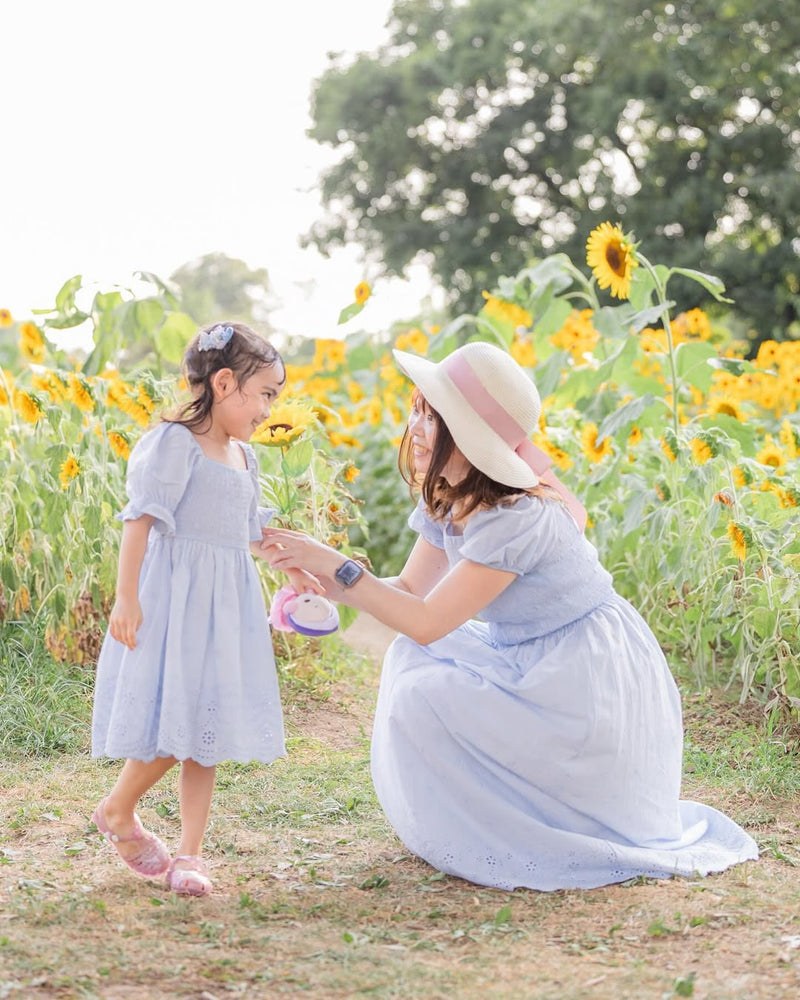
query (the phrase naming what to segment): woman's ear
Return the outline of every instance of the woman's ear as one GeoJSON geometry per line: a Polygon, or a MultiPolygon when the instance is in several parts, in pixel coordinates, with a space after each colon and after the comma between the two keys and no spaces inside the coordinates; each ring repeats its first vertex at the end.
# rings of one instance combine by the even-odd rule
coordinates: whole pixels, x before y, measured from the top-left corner
{"type": "Polygon", "coordinates": [[[213,373],[210,379],[210,383],[212,390],[215,402],[218,402],[227,397],[236,387],[236,381],[233,371],[229,368],[222,368],[213,373]]]}

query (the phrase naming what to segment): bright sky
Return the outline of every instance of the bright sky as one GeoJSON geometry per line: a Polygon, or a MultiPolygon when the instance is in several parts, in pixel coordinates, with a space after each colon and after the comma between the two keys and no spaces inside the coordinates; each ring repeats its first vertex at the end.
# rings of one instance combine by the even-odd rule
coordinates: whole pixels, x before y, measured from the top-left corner
{"type": "MultiPolygon", "coordinates": [[[[353,247],[327,260],[313,250],[300,251],[298,238],[322,212],[315,182],[333,154],[308,138],[310,84],[325,69],[327,52],[374,50],[383,40],[392,0],[308,0],[286,4],[271,0],[138,0],[134,4],[103,0],[26,0],[1,4],[2,92],[0,99],[0,304],[18,318],[29,317],[31,309],[50,307],[62,282],[78,272],[92,288],[130,287],[136,270],[152,271],[165,278],[183,263],[215,250],[242,259],[252,268],[266,267],[282,307],[272,320],[284,332],[319,336],[342,335],[335,321],[358,281],[375,279],[353,247]]],[[[396,319],[413,317],[430,287],[421,267],[409,281],[374,281],[373,297],[351,327],[376,330],[396,319]]]]}

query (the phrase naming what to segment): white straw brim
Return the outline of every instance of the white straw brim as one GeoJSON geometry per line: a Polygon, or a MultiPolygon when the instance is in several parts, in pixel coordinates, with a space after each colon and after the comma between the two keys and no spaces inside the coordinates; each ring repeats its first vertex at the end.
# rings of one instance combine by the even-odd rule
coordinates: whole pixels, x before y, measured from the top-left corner
{"type": "Polygon", "coordinates": [[[539,479],[531,468],[488,424],[473,408],[469,401],[456,387],[441,365],[420,357],[395,349],[393,353],[398,366],[417,387],[430,405],[442,418],[451,434],[456,445],[472,465],[498,483],[523,489],[537,486],[539,479]]]}

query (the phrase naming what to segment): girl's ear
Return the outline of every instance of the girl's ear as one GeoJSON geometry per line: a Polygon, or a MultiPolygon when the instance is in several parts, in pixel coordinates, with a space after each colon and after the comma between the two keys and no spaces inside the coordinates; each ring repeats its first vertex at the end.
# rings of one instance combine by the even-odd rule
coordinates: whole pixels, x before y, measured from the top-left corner
{"type": "Polygon", "coordinates": [[[219,402],[231,393],[236,387],[236,381],[233,371],[229,368],[222,368],[212,374],[209,381],[211,386],[215,402],[219,402]]]}

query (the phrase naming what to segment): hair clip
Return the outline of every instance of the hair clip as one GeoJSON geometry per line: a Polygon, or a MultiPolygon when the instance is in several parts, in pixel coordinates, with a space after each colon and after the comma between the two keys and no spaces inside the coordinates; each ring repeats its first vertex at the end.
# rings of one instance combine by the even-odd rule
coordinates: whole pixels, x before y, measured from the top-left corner
{"type": "Polygon", "coordinates": [[[225,347],[232,337],[234,330],[232,326],[224,326],[220,324],[207,331],[202,331],[199,335],[197,349],[202,352],[214,349],[221,349],[225,347]]]}

